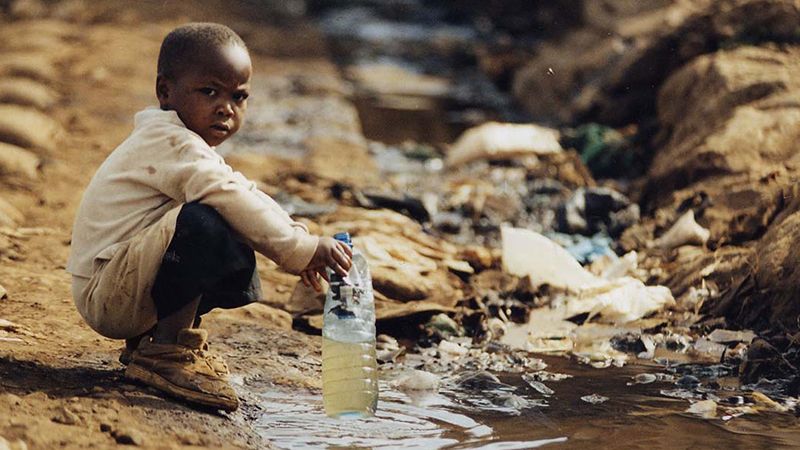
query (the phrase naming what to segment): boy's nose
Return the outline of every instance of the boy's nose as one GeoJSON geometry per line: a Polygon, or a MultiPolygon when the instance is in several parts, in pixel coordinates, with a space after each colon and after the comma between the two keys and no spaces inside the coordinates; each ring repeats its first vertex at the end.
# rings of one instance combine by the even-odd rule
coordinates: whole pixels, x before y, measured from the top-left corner
{"type": "Polygon", "coordinates": [[[229,117],[233,115],[234,113],[233,106],[229,103],[231,102],[222,102],[217,106],[216,111],[217,114],[224,117],[229,117]]]}

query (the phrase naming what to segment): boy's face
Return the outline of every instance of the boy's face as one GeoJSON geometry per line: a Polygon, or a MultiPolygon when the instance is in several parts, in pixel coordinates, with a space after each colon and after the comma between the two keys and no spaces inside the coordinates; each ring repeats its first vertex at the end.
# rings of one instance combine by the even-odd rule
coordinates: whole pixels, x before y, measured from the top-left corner
{"type": "Polygon", "coordinates": [[[237,132],[243,121],[249,93],[249,84],[252,68],[248,51],[234,43],[220,48],[209,49],[208,53],[194,59],[192,65],[183,69],[174,79],[161,76],[157,78],[157,95],[162,109],[175,111],[188,129],[198,134],[211,146],[217,146],[237,132]]]}

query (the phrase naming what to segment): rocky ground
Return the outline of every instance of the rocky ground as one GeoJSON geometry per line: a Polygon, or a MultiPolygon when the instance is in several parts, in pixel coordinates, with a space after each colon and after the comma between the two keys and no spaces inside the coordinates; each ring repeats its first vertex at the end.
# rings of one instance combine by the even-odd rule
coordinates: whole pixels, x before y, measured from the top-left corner
{"type": "MultiPolygon", "coordinates": [[[[241,34],[253,52],[255,71],[248,125],[223,150],[228,160],[321,234],[348,229],[371,260],[381,329],[460,356],[473,342],[484,346],[528,322],[530,311],[568,302],[575,283],[592,282],[609,267],[598,264],[574,278],[534,278],[531,269],[510,270],[501,224],[541,231],[572,250],[586,244],[616,254],[636,251],[624,266],[625,283],[612,285],[660,302],[635,318],[629,311],[592,308],[551,320],[626,327],[629,339],[612,350],[569,343],[574,357],[600,365],[620,361],[622,352],[640,354],[678,342],[714,360],[740,364],[744,381],[796,377],[798,320],[794,242],[798,233],[797,168],[800,3],[791,0],[653,1],[543,2],[529,21],[512,20],[528,2],[472,3],[456,14],[448,1],[428,2],[451,12],[441,16],[456,25],[410,46],[350,34],[359,23],[383,18],[327,10],[324,2],[307,2],[318,26],[281,2],[271,8],[209,0],[200,9],[181,2],[47,1],[0,1],[0,289],[0,434],[13,448],[102,447],[124,442],[147,447],[269,447],[252,426],[261,412],[256,392],[273,385],[318,389],[320,297],[297,286],[297,280],[260,258],[266,302],[235,312],[214,312],[205,322],[217,350],[227,356],[244,407],[229,415],[193,409],[124,381],[117,359],[120,343],[102,338],[85,326],[72,305],[65,265],[74,211],[95,168],[130,131],[133,113],[153,102],[154,69],[161,37],[173,27],[190,19],[226,22],[241,34]],[[462,130],[490,119],[518,119],[525,115],[561,130],[545,130],[535,138],[556,144],[497,156],[474,142],[445,146],[462,130]],[[371,63],[363,45],[409,59],[440,59],[470,70],[428,70],[427,75],[371,63]],[[750,337],[700,339],[714,329],[752,329],[759,336],[746,354],[750,337]],[[696,218],[688,235],[665,237],[666,231],[689,212],[696,218]],[[584,205],[598,198],[606,207],[590,215],[584,205]],[[320,28],[327,34],[341,72],[328,53],[320,28]],[[509,94],[526,109],[525,114],[514,112],[509,94]],[[551,27],[559,13],[574,18],[551,27]],[[480,32],[464,31],[465,20],[480,32]]],[[[521,345],[552,352],[529,333],[542,323],[522,329],[521,345]]],[[[412,17],[414,8],[377,3],[389,17],[412,17]]],[[[783,390],[795,396],[797,382],[783,390]]]]}

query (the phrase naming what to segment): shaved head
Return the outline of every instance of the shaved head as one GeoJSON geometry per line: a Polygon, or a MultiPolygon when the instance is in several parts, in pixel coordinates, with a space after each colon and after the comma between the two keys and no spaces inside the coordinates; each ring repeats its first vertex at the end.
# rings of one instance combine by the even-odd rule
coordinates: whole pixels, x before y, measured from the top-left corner
{"type": "Polygon", "coordinates": [[[190,68],[202,60],[205,55],[216,50],[232,45],[238,46],[246,50],[247,48],[243,40],[235,32],[225,25],[213,23],[189,23],[173,30],[163,40],[159,55],[157,68],[159,76],[173,79],[181,75],[184,70],[190,68]]]}

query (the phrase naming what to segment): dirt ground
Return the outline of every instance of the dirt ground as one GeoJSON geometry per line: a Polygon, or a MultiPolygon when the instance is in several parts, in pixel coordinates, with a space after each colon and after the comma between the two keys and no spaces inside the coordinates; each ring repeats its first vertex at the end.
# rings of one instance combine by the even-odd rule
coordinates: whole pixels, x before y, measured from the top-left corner
{"type": "MultiPolygon", "coordinates": [[[[261,413],[253,387],[277,384],[312,387],[318,386],[319,352],[317,339],[290,330],[290,317],[264,310],[251,321],[229,320],[223,317],[208,321],[214,348],[226,355],[244,406],[231,415],[199,410],[165,398],[155,391],[127,383],[123,378],[123,367],[117,360],[121,343],[101,337],[84,324],[71,301],[70,276],[65,271],[73,218],[85,185],[104,158],[131,131],[133,113],[155,102],[154,89],[155,67],[160,41],[171,28],[187,20],[213,20],[250,29],[247,37],[267,47],[276,34],[275,29],[260,26],[251,16],[232,10],[221,2],[136,2],[136,11],[126,2],[105,1],[85,4],[61,18],[21,20],[6,18],[1,27],[13,27],[17,48],[24,48],[27,36],[52,33],[63,45],[46,45],[30,50],[56,61],[59,74],[52,84],[63,98],[47,113],[67,130],[46,160],[38,181],[2,179],[0,195],[26,216],[21,229],[4,228],[0,282],[9,294],[0,301],[0,319],[12,322],[0,331],[0,436],[12,443],[22,441],[30,448],[104,448],[120,443],[131,443],[149,448],[226,447],[266,448],[270,446],[254,430],[252,423],[261,413]]],[[[314,71],[315,65],[326,66],[325,59],[308,59],[306,54],[279,57],[255,56],[255,77],[293,67],[290,61],[302,59],[302,70],[314,71]]],[[[278,275],[268,291],[289,293],[297,279],[278,275]]],[[[291,54],[301,38],[287,38],[284,53],[291,54]]]]}

